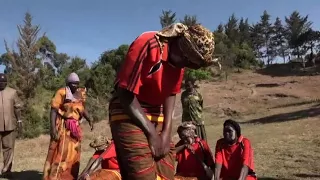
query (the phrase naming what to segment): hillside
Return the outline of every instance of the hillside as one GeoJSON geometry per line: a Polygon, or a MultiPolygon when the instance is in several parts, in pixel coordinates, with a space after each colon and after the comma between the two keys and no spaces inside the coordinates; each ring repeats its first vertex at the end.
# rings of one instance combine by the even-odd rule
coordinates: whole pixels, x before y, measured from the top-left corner
{"type": "MultiPolygon", "coordinates": [[[[250,139],[254,148],[256,169],[259,179],[271,180],[276,179],[320,179],[320,128],[318,118],[320,114],[320,102],[309,102],[314,99],[320,99],[320,80],[318,76],[294,76],[272,77],[250,72],[245,72],[240,74],[233,74],[227,82],[215,82],[202,84],[200,90],[204,95],[206,129],[212,151],[214,151],[215,142],[222,136],[222,125],[224,120],[231,117],[241,122],[242,131],[244,135],[250,139]]],[[[47,151],[50,136],[44,135],[38,138],[29,140],[18,140],[16,144],[15,156],[13,169],[16,173],[17,178],[30,179],[40,179],[41,175],[39,174],[42,170],[47,151]]],[[[88,126],[84,123],[85,139],[82,148],[82,169],[93,152],[88,145],[94,136],[101,134],[110,135],[107,121],[102,121],[95,125],[95,132],[89,132],[88,126]]],[[[180,100],[176,104],[177,108],[175,114],[176,119],[175,126],[180,122],[181,107],[180,100]]],[[[177,140],[176,134],[173,139],[177,140]]]]}

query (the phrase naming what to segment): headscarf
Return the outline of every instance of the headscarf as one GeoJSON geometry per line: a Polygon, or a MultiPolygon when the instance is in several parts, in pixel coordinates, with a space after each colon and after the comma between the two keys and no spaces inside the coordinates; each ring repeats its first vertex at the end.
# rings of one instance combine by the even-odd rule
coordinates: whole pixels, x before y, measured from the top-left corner
{"type": "Polygon", "coordinates": [[[187,122],[183,122],[178,128],[177,132],[179,135],[183,135],[187,137],[196,137],[196,136],[195,132],[196,128],[195,124],[191,121],[185,121],[187,122]]]}
{"type": "MultiPolygon", "coordinates": [[[[67,77],[66,81],[67,85],[69,83],[75,82],[79,82],[80,81],[79,76],[75,73],[73,72],[67,77]]],[[[76,99],[73,94],[69,86],[66,86],[66,99],[69,100],[73,101],[76,100],[76,99]]]]}
{"type": "Polygon", "coordinates": [[[225,121],[223,125],[223,127],[227,126],[231,126],[235,129],[237,137],[239,138],[241,135],[241,129],[239,123],[231,119],[229,119],[225,121]]]}
{"type": "Polygon", "coordinates": [[[72,72],[68,77],[66,80],[66,83],[79,82],[80,81],[79,77],[76,73],[72,72]]]}
{"type": "Polygon", "coordinates": [[[181,23],[175,23],[171,25],[164,28],[155,35],[161,48],[163,49],[164,43],[168,42],[168,39],[177,37],[181,37],[179,40],[179,45],[182,53],[186,55],[190,61],[196,64],[200,64],[204,67],[218,62],[217,58],[213,59],[213,54],[215,46],[214,37],[213,33],[209,30],[199,24],[193,25],[189,27],[181,23]]]}
{"type": "Polygon", "coordinates": [[[0,82],[5,82],[3,83],[7,82],[7,78],[5,74],[4,73],[0,73],[0,82]]]}
{"type": "Polygon", "coordinates": [[[103,136],[99,136],[93,140],[89,145],[90,147],[95,149],[98,150],[105,150],[106,146],[110,145],[111,144],[111,140],[107,137],[103,136]]]}

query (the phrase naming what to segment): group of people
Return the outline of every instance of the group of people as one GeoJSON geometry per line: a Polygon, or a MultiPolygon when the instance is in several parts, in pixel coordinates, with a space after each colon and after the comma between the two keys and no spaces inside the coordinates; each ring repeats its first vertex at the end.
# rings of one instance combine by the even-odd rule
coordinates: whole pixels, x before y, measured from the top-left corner
{"type": "MultiPolygon", "coordinates": [[[[109,102],[109,122],[113,139],[105,137],[100,137],[90,144],[95,151],[86,168],[79,174],[82,134],[80,123],[82,117],[86,119],[93,131],[93,122],[88,113],[85,106],[86,95],[86,88],[79,88],[80,79],[77,74],[71,73],[67,79],[67,85],[57,91],[51,101],[50,124],[50,144],[44,167],[43,180],[106,179],[144,180],[203,179],[242,179],[255,178],[253,163],[253,154],[249,140],[242,136],[239,124],[232,120],[227,120],[224,124],[223,133],[225,137],[218,141],[214,158],[208,145],[202,115],[203,101],[201,96],[194,87],[194,81],[186,81],[186,91],[181,95],[183,106],[182,124],[177,128],[180,140],[176,145],[172,141],[172,123],[176,97],[181,90],[182,81],[184,77],[184,68],[198,69],[216,63],[220,66],[219,62],[214,57],[214,37],[212,32],[201,25],[187,26],[181,23],[176,23],[157,31],[144,32],[134,40],[130,47],[116,78],[113,95],[109,102]],[[174,166],[177,160],[177,167],[174,166]]],[[[16,109],[20,105],[13,94],[11,99],[16,109]]]]}

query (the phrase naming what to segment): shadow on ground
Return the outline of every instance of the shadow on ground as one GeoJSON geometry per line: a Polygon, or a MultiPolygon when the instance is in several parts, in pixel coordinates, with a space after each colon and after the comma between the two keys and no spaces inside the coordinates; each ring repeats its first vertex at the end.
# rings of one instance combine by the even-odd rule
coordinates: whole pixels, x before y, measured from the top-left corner
{"type": "MultiPolygon", "coordinates": [[[[25,171],[17,172],[12,172],[13,178],[9,179],[12,180],[41,180],[42,178],[42,173],[38,171],[34,171],[33,170],[29,171],[25,171]]],[[[1,176],[0,180],[2,178],[1,176]]]]}
{"type": "Polygon", "coordinates": [[[318,64],[316,68],[312,67],[307,67],[304,71],[301,67],[297,69],[292,69],[292,65],[288,64],[272,64],[274,65],[269,65],[268,67],[256,70],[256,73],[273,77],[277,77],[296,76],[303,76],[318,75],[320,70],[320,66],[318,64]]]}
{"type": "Polygon", "coordinates": [[[270,123],[282,122],[291,121],[297,120],[308,117],[315,117],[320,115],[320,108],[318,107],[316,108],[311,108],[297,111],[286,113],[279,114],[268,116],[262,118],[254,119],[245,122],[241,122],[241,124],[246,124],[251,123],[256,124],[254,123],[259,123],[263,124],[270,123]]]}
{"type": "Polygon", "coordinates": [[[320,178],[320,174],[295,174],[295,176],[302,178],[320,178]]]}

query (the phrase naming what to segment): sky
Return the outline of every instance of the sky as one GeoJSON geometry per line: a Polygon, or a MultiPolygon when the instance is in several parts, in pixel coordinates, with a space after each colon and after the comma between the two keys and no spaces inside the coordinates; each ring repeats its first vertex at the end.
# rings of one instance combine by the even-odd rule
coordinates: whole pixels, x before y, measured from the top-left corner
{"type": "MultiPolygon", "coordinates": [[[[86,59],[89,65],[98,59],[102,52],[106,50],[116,48],[122,44],[129,44],[139,35],[145,31],[152,31],[161,29],[159,18],[163,10],[171,10],[176,13],[178,19],[182,19],[185,14],[196,15],[199,22],[213,31],[221,23],[227,22],[229,16],[233,13],[238,17],[242,17],[249,18],[250,23],[258,21],[264,10],[267,10],[273,20],[278,16],[283,20],[285,16],[289,16],[294,10],[298,10],[302,15],[309,15],[309,20],[313,21],[313,28],[320,29],[320,0],[310,0],[306,1],[298,0],[221,0],[163,0],[159,1],[145,0],[76,0],[57,0],[53,1],[43,0],[0,0],[0,54],[5,53],[3,39],[6,39],[10,47],[14,45],[18,37],[17,24],[23,24],[24,14],[28,11],[33,17],[33,23],[40,25],[41,29],[40,35],[45,32],[48,37],[55,43],[58,52],[66,53],[72,56],[79,56],[86,59]]],[[[3,71],[3,67],[0,67],[0,71],[3,71]]]]}

